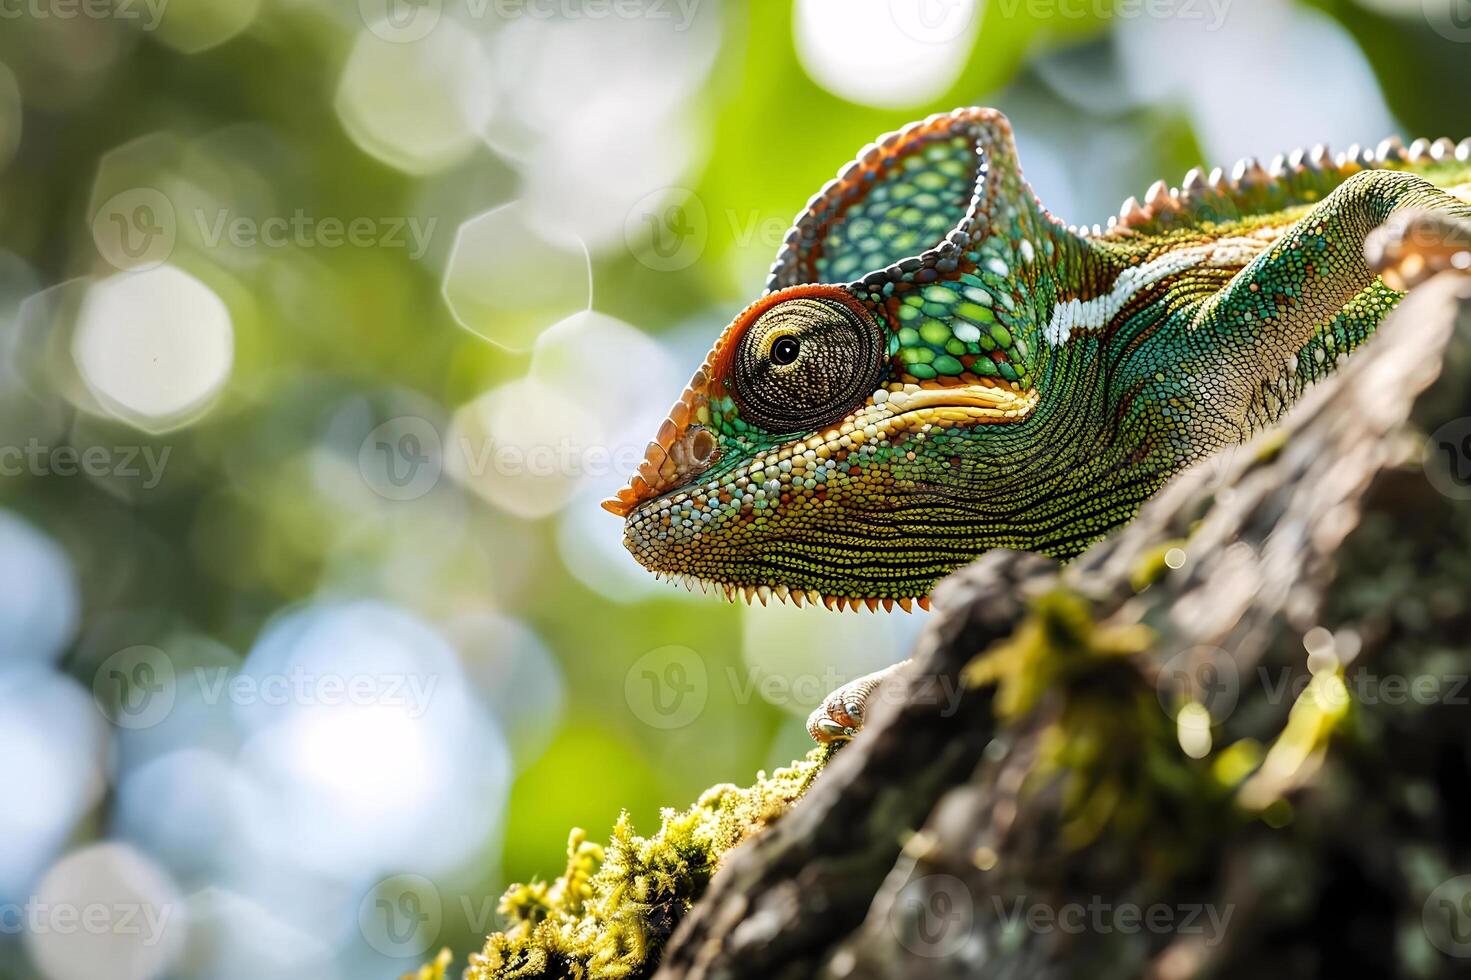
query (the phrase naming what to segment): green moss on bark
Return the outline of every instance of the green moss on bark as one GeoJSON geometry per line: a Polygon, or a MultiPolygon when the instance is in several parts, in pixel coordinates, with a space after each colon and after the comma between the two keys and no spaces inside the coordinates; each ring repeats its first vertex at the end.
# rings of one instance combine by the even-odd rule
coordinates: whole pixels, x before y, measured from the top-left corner
{"type": "Polygon", "coordinates": [[[660,829],[650,837],[638,836],[626,812],[620,817],[606,846],[592,843],[580,828],[570,833],[567,869],[554,881],[513,885],[502,897],[499,910],[509,923],[503,931],[490,935],[482,952],[471,957],[466,980],[519,980],[560,977],[594,980],[640,977],[651,971],[660,949],[692,902],[699,897],[724,855],[757,830],[770,824],[801,797],[833,752],[819,747],[797,762],[768,776],[761,772],[750,788],[724,784],[709,788],[690,809],[663,811],[660,829]]]}

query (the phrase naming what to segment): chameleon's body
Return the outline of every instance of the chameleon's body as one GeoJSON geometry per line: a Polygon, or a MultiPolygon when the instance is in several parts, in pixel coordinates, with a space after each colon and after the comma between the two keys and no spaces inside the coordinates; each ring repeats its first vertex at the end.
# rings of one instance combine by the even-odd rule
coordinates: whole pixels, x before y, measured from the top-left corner
{"type": "Polygon", "coordinates": [[[1022,177],[1007,121],[992,109],[964,109],[912,125],[873,144],[808,204],[774,263],[766,294],[733,321],[664,424],[631,485],[605,506],[626,517],[626,545],[652,571],[722,586],[728,594],[873,607],[922,600],[936,580],[994,546],[1069,556],[1128,519],[1173,473],[1276,420],[1304,389],[1368,336],[1414,277],[1471,263],[1471,142],[1418,142],[1407,151],[1388,141],[1372,152],[1294,154],[1267,167],[1245,160],[1229,174],[1192,172],[1177,191],[1160,182],[1105,229],[1069,229],[1046,212],[1022,177]]]}

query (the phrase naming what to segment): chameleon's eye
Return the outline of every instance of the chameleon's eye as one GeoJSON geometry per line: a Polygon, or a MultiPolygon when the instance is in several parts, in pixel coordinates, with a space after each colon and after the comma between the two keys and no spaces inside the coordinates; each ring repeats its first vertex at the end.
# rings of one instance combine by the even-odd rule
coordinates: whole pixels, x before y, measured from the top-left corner
{"type": "Polygon", "coordinates": [[[777,338],[773,343],[771,350],[771,360],[775,365],[784,366],[795,362],[800,352],[800,343],[795,337],[788,335],[777,338]]]}
{"type": "Polygon", "coordinates": [[[878,322],[839,300],[805,296],[781,302],[759,316],[741,338],[733,362],[731,392],[745,420],[773,433],[804,432],[839,419],[863,402],[879,382],[884,364],[884,337],[878,322]]]}

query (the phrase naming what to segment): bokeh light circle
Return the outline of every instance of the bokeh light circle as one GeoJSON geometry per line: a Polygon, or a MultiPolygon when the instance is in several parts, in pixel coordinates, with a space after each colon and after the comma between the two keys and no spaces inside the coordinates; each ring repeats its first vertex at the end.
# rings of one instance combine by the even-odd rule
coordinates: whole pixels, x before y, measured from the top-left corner
{"type": "Polygon", "coordinates": [[[116,843],[99,843],[72,852],[51,868],[37,886],[24,939],[32,957],[49,980],[92,980],[103,975],[113,980],[152,980],[165,974],[181,949],[187,929],[181,897],[174,883],[163,871],[134,848],[116,843]]]}
{"type": "Polygon", "coordinates": [[[0,635],[5,638],[5,659],[12,665],[21,660],[48,662],[58,659],[76,629],[80,601],[76,576],[66,552],[49,537],[13,513],[0,509],[0,580],[7,584],[0,592],[0,635]]]}
{"type": "Polygon", "coordinates": [[[228,381],[234,358],[234,331],[229,311],[219,296],[197,278],[167,264],[147,271],[116,275],[93,284],[84,295],[70,346],[79,375],[102,407],[118,418],[147,432],[162,432],[189,423],[208,409],[228,381]]]}

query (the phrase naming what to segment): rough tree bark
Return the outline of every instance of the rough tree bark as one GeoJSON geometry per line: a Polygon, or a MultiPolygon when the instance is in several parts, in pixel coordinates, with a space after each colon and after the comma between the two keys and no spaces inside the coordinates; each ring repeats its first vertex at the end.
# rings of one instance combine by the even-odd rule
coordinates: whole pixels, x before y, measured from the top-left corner
{"type": "Polygon", "coordinates": [[[1448,976],[1471,975],[1471,524],[1471,396],[1471,279],[1446,275],[1411,294],[1366,348],[1298,406],[1278,431],[1186,474],[1150,503],[1131,526],[1064,568],[1039,557],[994,552],[942,584],[912,672],[896,677],[863,731],[781,821],[731,853],[669,941],[656,976],[662,980],[773,978],[1448,976]]]}

